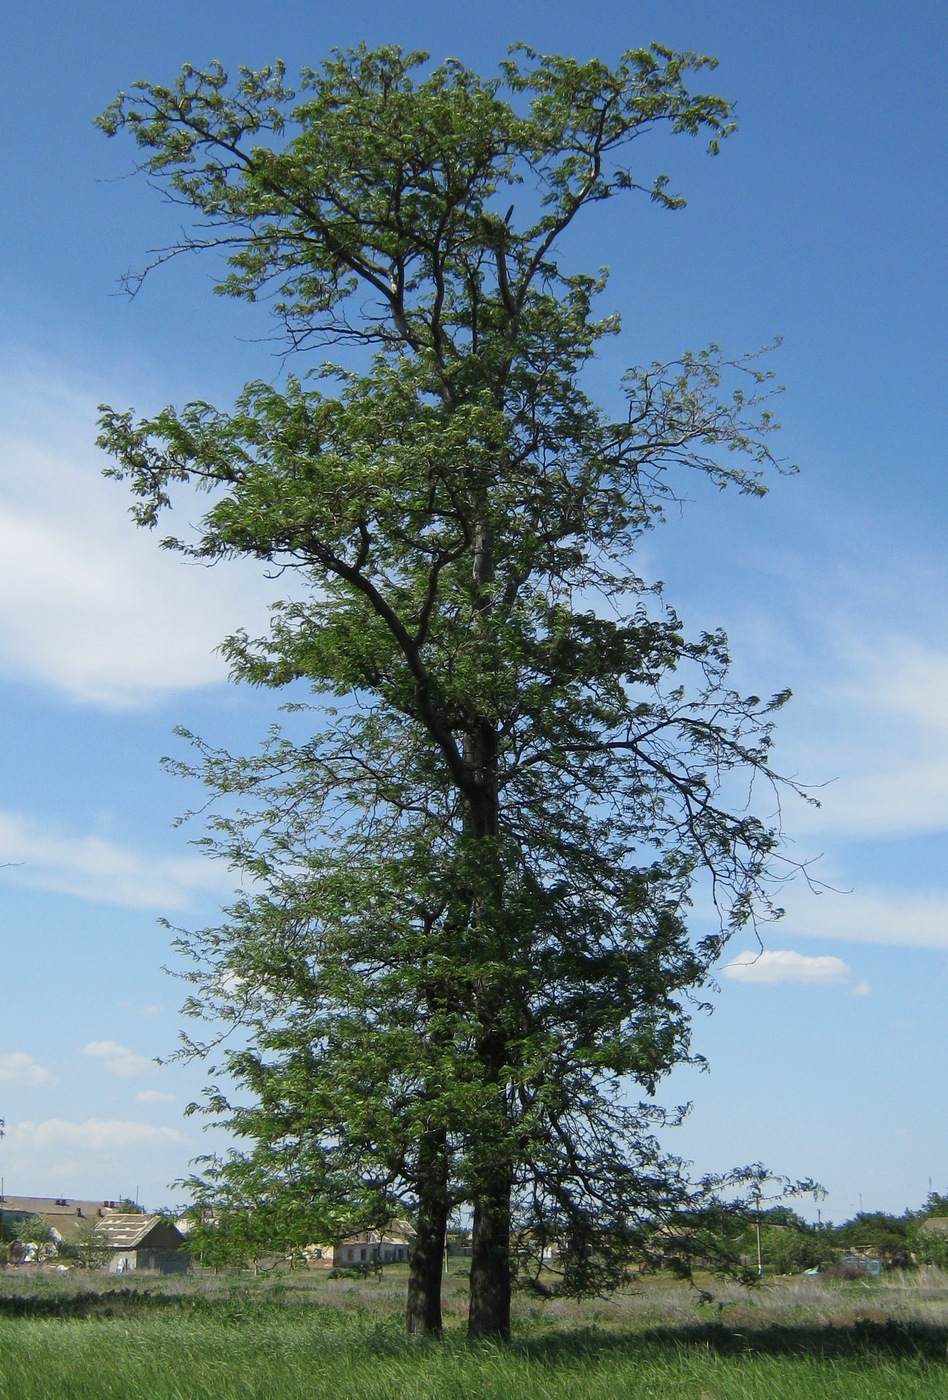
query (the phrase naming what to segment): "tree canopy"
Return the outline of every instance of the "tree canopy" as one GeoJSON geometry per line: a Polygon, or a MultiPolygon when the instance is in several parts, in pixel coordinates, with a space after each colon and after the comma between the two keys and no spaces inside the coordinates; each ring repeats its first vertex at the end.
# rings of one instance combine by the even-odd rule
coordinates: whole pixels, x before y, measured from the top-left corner
{"type": "MultiPolygon", "coordinates": [[[[146,418],[104,408],[101,441],[134,494],[137,523],[154,527],[185,483],[210,495],[196,532],[163,543],[207,564],[247,555],[297,578],[263,638],[235,634],[224,645],[235,679],[290,692],[312,732],[275,728],[256,754],[236,756],[195,738],[195,759],[176,766],[206,783],[216,801],[204,843],[239,874],[244,888],[216,926],[179,935],[193,964],[190,1013],[245,1032],[223,1056],[207,1105],[250,1146],[205,1166],[202,1189],[295,1235],[374,1226],[408,1210],[415,1224],[407,1323],[412,1331],[440,1330],[440,1271],[447,1219],[459,1207],[473,1213],[470,1335],[507,1336],[513,1254],[510,1235],[557,1244],[564,1286],[576,1292],[614,1283],[664,1219],[695,1199],[681,1163],[661,1153],[653,1131],[664,1117],[651,1097],[664,1074],[690,1056],[690,1011],[729,932],[772,908],[768,887],[778,843],[769,754],[772,715],[787,697],[743,696],[730,686],[724,633],[691,635],[636,567],[636,549],[692,474],[758,496],[777,461],[768,446],[770,374],[755,356],[730,360],[715,347],[629,370],[605,404],[593,397],[597,345],[620,330],[618,316],[595,314],[606,274],[573,269],[559,255],[565,232],[605,200],[642,192],[665,210],[682,205],[664,176],[641,173],[638,140],[659,127],[706,139],[712,153],[735,126],[729,102],[685,86],[714,60],[657,46],[627,52],[615,67],[513,48],[494,79],[393,48],[339,51],[290,91],[281,65],[228,77],[219,66],[185,68],[172,87],[140,83],[98,119],[107,134],[130,133],[147,172],[193,221],[174,253],[215,248],[227,256],[221,294],[269,304],[292,350],[317,362],[303,374],[248,384],[230,412],[199,401],[146,418]],[[721,919],[712,933],[694,938],[685,920],[694,880],[707,880],[721,919]]],[[[198,1054],[215,1041],[212,1028],[187,1043],[198,1054]]]]}

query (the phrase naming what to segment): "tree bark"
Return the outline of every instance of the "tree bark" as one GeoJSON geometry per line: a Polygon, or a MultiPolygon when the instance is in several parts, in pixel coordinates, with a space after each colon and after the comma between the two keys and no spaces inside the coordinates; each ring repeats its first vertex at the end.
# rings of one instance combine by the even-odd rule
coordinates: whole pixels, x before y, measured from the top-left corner
{"type": "Polygon", "coordinates": [[[510,1337],[511,1281],[510,1251],[511,1233],[510,1200],[512,1181],[506,1162],[500,1166],[475,1202],[474,1209],[468,1319],[468,1339],[474,1341],[508,1341],[510,1337]]]}
{"type": "MultiPolygon", "coordinates": [[[[477,1164],[473,1176],[473,1222],[468,1321],[468,1340],[509,1341],[510,1335],[511,1279],[510,1242],[513,1165],[509,1159],[509,1139],[504,1078],[507,1061],[507,1033],[503,1022],[509,1013],[508,987],[496,981],[496,973],[475,993],[479,1026],[477,1054],[485,1084],[495,1093],[496,1124],[485,1124],[486,1133],[476,1149],[477,1164]]],[[[464,743],[464,755],[479,793],[469,804],[468,833],[484,845],[480,887],[475,905],[483,946],[492,950],[497,968],[505,965],[509,956],[502,920],[505,878],[499,859],[500,805],[498,781],[499,739],[495,718],[485,714],[464,743]]],[[[473,531],[472,599],[475,624],[487,641],[491,636],[491,592],[496,576],[492,533],[485,508],[473,531]]]]}
{"type": "Polygon", "coordinates": [[[448,1211],[445,1176],[444,1132],[424,1136],[419,1147],[419,1196],[415,1238],[411,1249],[406,1311],[406,1331],[411,1336],[442,1337],[441,1289],[448,1211]]]}

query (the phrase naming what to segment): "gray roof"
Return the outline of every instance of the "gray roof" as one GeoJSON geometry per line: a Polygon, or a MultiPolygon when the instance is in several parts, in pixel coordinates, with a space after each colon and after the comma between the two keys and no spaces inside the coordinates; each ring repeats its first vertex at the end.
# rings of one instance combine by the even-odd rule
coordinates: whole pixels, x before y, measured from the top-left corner
{"type": "MultiPolygon", "coordinates": [[[[118,1203],[114,1201],[35,1197],[4,1194],[0,1198],[0,1211],[19,1217],[35,1215],[44,1218],[62,1239],[72,1240],[90,1221],[94,1224],[116,1214],[115,1208],[118,1203]]],[[[139,1220],[147,1217],[135,1216],[139,1220]]]]}
{"type": "Polygon", "coordinates": [[[174,1225],[159,1215],[125,1214],[113,1213],[96,1222],[95,1233],[116,1251],[133,1250],[145,1245],[155,1249],[176,1249],[184,1246],[184,1238],[174,1225]]]}

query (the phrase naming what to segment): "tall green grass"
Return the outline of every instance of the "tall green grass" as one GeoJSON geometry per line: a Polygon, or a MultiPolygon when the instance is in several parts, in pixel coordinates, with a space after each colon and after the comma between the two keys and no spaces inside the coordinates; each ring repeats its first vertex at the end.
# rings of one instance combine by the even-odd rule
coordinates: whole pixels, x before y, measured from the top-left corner
{"type": "Polygon", "coordinates": [[[590,1320],[600,1305],[589,1305],[569,1324],[522,1303],[513,1344],[504,1348],[466,1346],[456,1321],[443,1345],[410,1343],[402,1336],[392,1294],[368,1283],[334,1291],[325,1285],[249,1286],[217,1283],[167,1289],[160,1280],[130,1288],[44,1285],[43,1280],[13,1280],[0,1280],[0,1397],[4,1400],[246,1400],[294,1400],[331,1394],[372,1400],[615,1400],[620,1397],[702,1400],[820,1400],[840,1397],[897,1400],[948,1395],[947,1330],[944,1306],[930,1310],[921,1298],[921,1316],[885,1320],[879,1305],[888,1296],[897,1312],[901,1296],[831,1291],[823,1316],[801,1317],[798,1297],[787,1289],[782,1310],[773,1294],[764,1317],[715,1310],[710,1320],[680,1293],[653,1291],[638,1321],[590,1320]],[[846,1316],[870,1303],[876,1317],[846,1316]]]}

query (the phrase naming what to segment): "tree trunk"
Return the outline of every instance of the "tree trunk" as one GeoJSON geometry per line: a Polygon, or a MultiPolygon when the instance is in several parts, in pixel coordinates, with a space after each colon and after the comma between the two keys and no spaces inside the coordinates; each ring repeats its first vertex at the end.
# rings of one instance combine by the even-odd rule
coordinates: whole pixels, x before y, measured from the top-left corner
{"type": "Polygon", "coordinates": [[[415,1239],[411,1250],[406,1312],[406,1330],[409,1335],[441,1338],[442,1332],[441,1288],[448,1210],[446,1198],[444,1132],[426,1135],[419,1146],[419,1196],[415,1239]]]}
{"type": "Polygon", "coordinates": [[[514,1171],[511,1149],[505,1078],[509,1044],[503,1026],[503,1009],[497,997],[503,986],[493,988],[490,996],[484,998],[478,1010],[483,1028],[477,1051],[485,1080],[493,1092],[493,1111],[482,1123],[481,1140],[476,1144],[472,1189],[474,1207],[468,1319],[468,1340],[504,1342],[510,1340],[511,1278],[511,1199],[514,1171]]]}
{"type": "MultiPolygon", "coordinates": [[[[509,1159],[509,1126],[505,1109],[504,1070],[507,1060],[507,1037],[503,1022],[509,1010],[507,987],[495,972],[486,986],[477,987],[475,995],[480,1031],[477,1053],[485,1083],[495,1090],[497,1115],[494,1125],[485,1121],[475,1155],[479,1159],[473,1177],[473,1223],[468,1322],[468,1340],[509,1341],[510,1335],[511,1277],[510,1257],[512,1165],[509,1159]]],[[[483,948],[492,950],[497,968],[504,967],[509,957],[502,920],[505,877],[499,858],[500,805],[498,781],[499,739],[495,718],[485,716],[464,742],[465,759],[479,789],[477,800],[469,801],[468,834],[485,843],[480,886],[475,905],[483,948]]],[[[474,615],[486,640],[490,640],[491,587],[495,577],[493,539],[486,512],[475,528],[472,573],[474,615]]]]}
{"type": "Polygon", "coordinates": [[[496,1172],[484,1192],[475,1202],[474,1210],[468,1320],[468,1340],[508,1341],[510,1337],[511,1281],[510,1252],[510,1204],[511,1182],[509,1170],[504,1166],[496,1172]]]}
{"type": "Polygon", "coordinates": [[[406,1330],[409,1335],[441,1338],[442,1331],[441,1293],[446,1220],[443,1214],[439,1222],[418,1219],[415,1240],[411,1251],[406,1313],[406,1330]]]}

